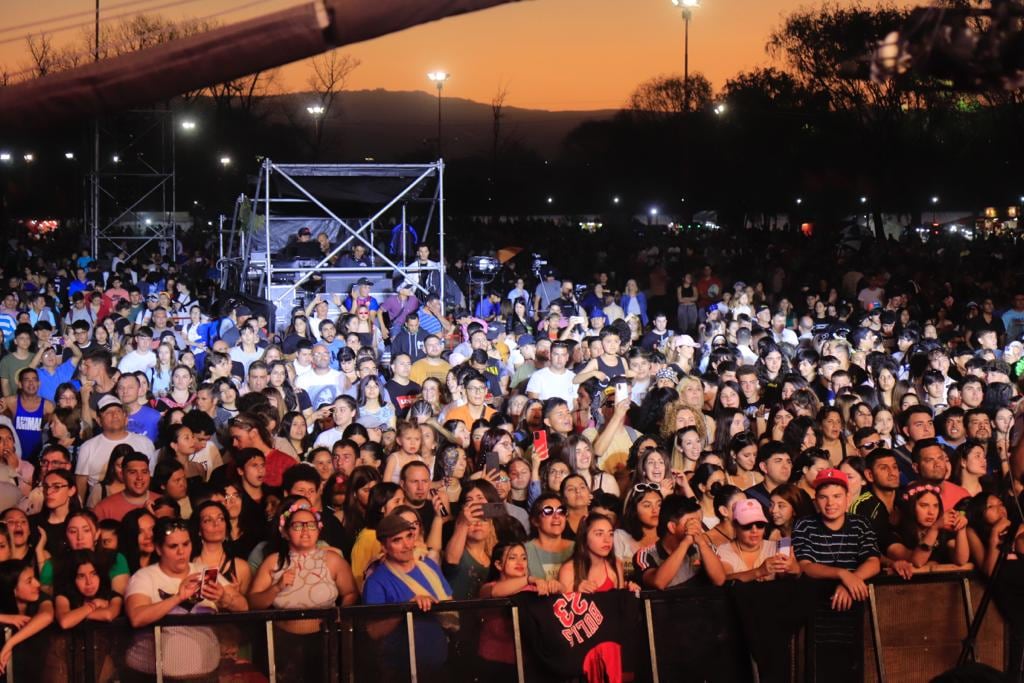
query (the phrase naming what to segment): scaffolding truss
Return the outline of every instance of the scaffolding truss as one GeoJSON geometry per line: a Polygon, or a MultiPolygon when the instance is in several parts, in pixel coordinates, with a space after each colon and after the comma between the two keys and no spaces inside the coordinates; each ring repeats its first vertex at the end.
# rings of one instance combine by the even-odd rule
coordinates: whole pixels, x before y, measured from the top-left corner
{"type": "MultiPolygon", "coordinates": [[[[315,275],[353,278],[371,276],[382,282],[400,275],[411,283],[419,296],[429,293],[420,276],[427,271],[436,271],[437,292],[444,306],[445,273],[444,264],[445,242],[443,160],[422,164],[280,164],[264,159],[243,237],[236,241],[233,227],[228,242],[240,245],[243,261],[240,271],[259,283],[257,292],[281,310],[294,300],[298,289],[315,275]],[[323,257],[298,266],[278,257],[300,227],[310,227],[315,235],[327,233],[331,248],[323,257]],[[339,255],[357,245],[365,246],[370,266],[344,267],[332,265],[339,255]],[[417,243],[426,243],[438,258],[430,267],[421,267],[413,257],[417,243]],[[410,218],[422,219],[422,232],[410,226],[410,218]],[[382,244],[379,234],[387,236],[382,244]]],[[[376,296],[391,290],[387,285],[373,292],[376,296]]],[[[236,216],[247,212],[236,210],[236,216]]]]}
{"type": "Polygon", "coordinates": [[[117,251],[124,250],[132,257],[156,242],[162,253],[175,255],[178,222],[181,218],[176,214],[175,130],[173,113],[168,110],[152,111],[129,111],[95,123],[93,145],[93,167],[89,175],[90,193],[90,242],[93,256],[100,260],[104,246],[113,246],[117,251]]]}

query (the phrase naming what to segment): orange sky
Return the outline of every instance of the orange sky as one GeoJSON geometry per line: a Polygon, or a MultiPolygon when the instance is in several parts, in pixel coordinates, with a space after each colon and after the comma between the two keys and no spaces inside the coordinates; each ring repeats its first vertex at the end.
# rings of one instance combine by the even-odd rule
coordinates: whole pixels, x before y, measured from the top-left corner
{"type": "MultiPolygon", "coordinates": [[[[506,105],[557,110],[621,107],[636,84],[659,73],[682,73],[683,23],[678,10],[667,0],[532,0],[428,25],[342,49],[363,61],[350,80],[349,89],[431,90],[425,73],[441,68],[453,74],[444,92],[451,96],[488,102],[501,84],[508,85],[506,105]]],[[[703,0],[690,25],[690,70],[706,73],[716,89],[738,71],[770,63],[764,49],[768,35],[786,13],[798,7],[819,4],[800,0],[703,0]]],[[[93,0],[5,0],[2,29],[94,8],[93,0]]],[[[194,0],[163,12],[168,17],[205,16],[245,4],[247,0],[194,0]]],[[[259,5],[223,16],[220,21],[230,22],[300,3],[295,0],[266,0],[259,5]]],[[[309,64],[300,63],[283,68],[282,83],[290,89],[304,89],[309,64]]],[[[24,41],[0,45],[0,64],[25,66],[24,41]]],[[[110,15],[169,4],[168,0],[137,0],[129,7],[108,10],[110,15]]],[[[79,33],[72,30],[55,35],[58,44],[74,40],[79,33]]],[[[0,32],[0,41],[25,35],[28,29],[0,32]]],[[[92,20],[86,15],[50,25],[54,27],[92,20]]],[[[127,0],[102,0],[104,6],[124,5],[127,0]]]]}

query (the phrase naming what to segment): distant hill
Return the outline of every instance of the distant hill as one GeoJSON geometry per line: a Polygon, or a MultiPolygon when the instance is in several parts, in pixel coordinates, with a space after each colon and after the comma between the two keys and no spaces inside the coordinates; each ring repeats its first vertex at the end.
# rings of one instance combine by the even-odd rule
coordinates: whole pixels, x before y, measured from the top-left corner
{"type": "MultiPolygon", "coordinates": [[[[378,160],[388,160],[435,144],[437,125],[437,96],[426,92],[377,90],[345,91],[339,96],[331,113],[324,122],[324,147],[332,149],[340,144],[340,152],[348,159],[374,158],[378,160]]],[[[503,109],[502,136],[534,150],[543,156],[554,156],[567,133],[583,122],[610,119],[617,110],[573,111],[553,111],[526,109],[507,106],[503,109]]],[[[492,142],[493,116],[490,104],[463,99],[444,97],[442,104],[443,143],[446,158],[490,153],[492,142]]],[[[318,100],[314,93],[290,93],[270,98],[275,117],[284,118],[287,111],[300,118],[309,117],[304,108],[318,100]]]]}

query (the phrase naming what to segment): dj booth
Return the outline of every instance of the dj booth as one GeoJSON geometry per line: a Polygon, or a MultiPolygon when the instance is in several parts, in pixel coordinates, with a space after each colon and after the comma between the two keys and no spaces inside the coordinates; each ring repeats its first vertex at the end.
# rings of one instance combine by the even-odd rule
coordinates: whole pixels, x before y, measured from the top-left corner
{"type": "Polygon", "coordinates": [[[360,278],[372,281],[371,292],[379,301],[393,291],[393,280],[400,276],[413,284],[416,295],[423,297],[429,291],[422,285],[428,276],[435,282],[443,303],[445,282],[444,265],[443,163],[380,165],[277,164],[265,158],[244,229],[248,238],[241,241],[243,268],[252,292],[269,300],[277,308],[276,325],[288,325],[293,307],[305,305],[316,293],[347,296],[360,278]],[[367,266],[339,267],[341,257],[358,245],[364,246],[367,266]],[[427,273],[415,263],[416,244],[425,243],[430,247],[432,264],[427,273]],[[299,229],[310,228],[311,241],[297,244],[299,229]],[[324,233],[331,248],[323,255],[316,240],[324,233]]]}

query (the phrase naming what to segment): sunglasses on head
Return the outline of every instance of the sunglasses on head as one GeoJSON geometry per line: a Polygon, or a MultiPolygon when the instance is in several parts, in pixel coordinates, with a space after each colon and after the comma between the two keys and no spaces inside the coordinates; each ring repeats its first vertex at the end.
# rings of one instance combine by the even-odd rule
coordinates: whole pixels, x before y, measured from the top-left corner
{"type": "Polygon", "coordinates": [[[556,507],[550,506],[544,506],[541,510],[541,514],[546,517],[549,517],[555,515],[561,516],[565,516],[567,512],[565,507],[561,506],[556,507]]]}
{"type": "Polygon", "coordinates": [[[741,530],[748,531],[752,529],[756,529],[763,530],[767,528],[767,523],[760,521],[756,521],[748,524],[741,524],[737,525],[741,530]]]}
{"type": "Polygon", "coordinates": [[[189,526],[183,521],[178,520],[168,523],[164,532],[166,536],[174,532],[183,530],[187,531],[189,526]]]}
{"type": "Polygon", "coordinates": [[[634,493],[642,493],[650,491],[660,491],[660,485],[653,483],[638,483],[633,486],[634,493]]]}

